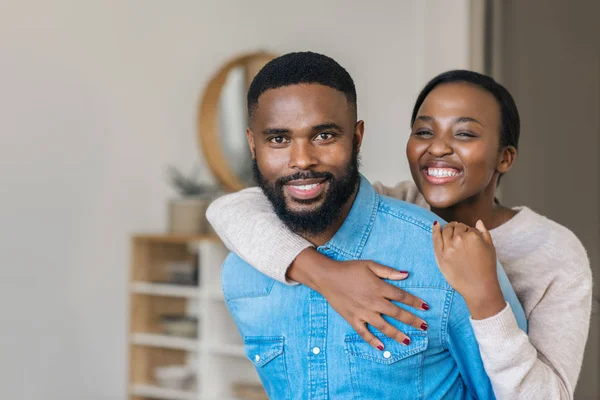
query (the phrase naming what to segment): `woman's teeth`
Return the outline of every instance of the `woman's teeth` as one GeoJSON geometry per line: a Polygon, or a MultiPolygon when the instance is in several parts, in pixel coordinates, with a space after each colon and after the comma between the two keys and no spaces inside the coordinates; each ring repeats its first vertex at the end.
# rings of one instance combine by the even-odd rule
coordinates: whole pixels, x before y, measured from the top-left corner
{"type": "Polygon", "coordinates": [[[308,191],[313,189],[319,184],[310,184],[308,185],[294,185],[294,188],[303,191],[308,191]]]}
{"type": "Polygon", "coordinates": [[[427,168],[427,174],[430,176],[441,178],[442,177],[451,177],[459,175],[460,172],[455,169],[449,168],[427,168]]]}

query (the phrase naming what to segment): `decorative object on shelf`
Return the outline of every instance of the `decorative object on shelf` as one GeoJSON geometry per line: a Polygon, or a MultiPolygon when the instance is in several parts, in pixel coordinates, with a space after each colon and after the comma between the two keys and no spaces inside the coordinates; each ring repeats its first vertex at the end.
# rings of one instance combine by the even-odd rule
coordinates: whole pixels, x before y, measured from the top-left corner
{"type": "Polygon", "coordinates": [[[198,180],[199,167],[195,167],[189,175],[183,174],[180,170],[173,166],[169,166],[167,171],[169,183],[178,193],[181,197],[170,201],[168,206],[169,210],[169,232],[180,234],[205,234],[213,232],[205,216],[206,210],[211,201],[218,195],[218,190],[216,186],[202,183],[198,180]]]}
{"type": "Polygon", "coordinates": [[[208,165],[216,178],[226,191],[238,191],[248,186],[253,182],[252,167],[252,162],[245,132],[247,125],[247,117],[246,100],[247,90],[254,77],[264,65],[277,56],[266,52],[256,52],[239,56],[226,63],[212,78],[204,92],[199,106],[198,117],[198,137],[202,153],[208,165]]]}
{"type": "Polygon", "coordinates": [[[182,315],[162,315],[160,318],[164,333],[168,335],[190,338],[197,338],[198,334],[198,319],[197,317],[182,315]]]}
{"type": "MultiPolygon", "coordinates": [[[[172,261],[167,264],[169,278],[168,283],[180,285],[198,285],[198,268],[197,263],[189,261],[172,261]]],[[[197,261],[197,258],[194,259],[197,261]]]]}
{"type": "Polygon", "coordinates": [[[154,373],[156,381],[160,387],[178,390],[193,390],[195,385],[195,371],[187,365],[168,365],[168,366],[155,367],[154,373]]]}

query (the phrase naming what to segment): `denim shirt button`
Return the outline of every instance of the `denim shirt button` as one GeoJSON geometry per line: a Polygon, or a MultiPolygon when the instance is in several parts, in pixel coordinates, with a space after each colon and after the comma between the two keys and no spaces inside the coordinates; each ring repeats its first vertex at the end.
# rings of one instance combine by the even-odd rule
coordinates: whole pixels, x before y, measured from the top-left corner
{"type": "Polygon", "coordinates": [[[389,351],[385,351],[383,354],[383,357],[387,359],[389,359],[391,357],[391,353],[389,351]]]}
{"type": "Polygon", "coordinates": [[[261,358],[257,353],[254,358],[255,362],[259,362],[261,358]]]}
{"type": "Polygon", "coordinates": [[[312,350],[313,354],[317,355],[320,354],[321,351],[319,347],[314,347],[312,350]]]}

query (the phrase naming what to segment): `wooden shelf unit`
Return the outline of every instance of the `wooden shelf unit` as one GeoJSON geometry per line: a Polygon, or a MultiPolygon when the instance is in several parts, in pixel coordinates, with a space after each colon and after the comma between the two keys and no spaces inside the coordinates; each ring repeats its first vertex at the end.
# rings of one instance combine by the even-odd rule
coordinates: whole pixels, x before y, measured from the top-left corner
{"type": "Polygon", "coordinates": [[[132,237],[132,258],[130,270],[129,299],[129,378],[127,398],[131,400],[172,399],[190,400],[223,399],[233,399],[232,384],[236,382],[260,382],[251,362],[244,355],[242,341],[224,303],[220,280],[221,265],[228,252],[216,236],[204,235],[197,236],[140,234],[132,237]],[[189,365],[196,373],[196,390],[176,390],[160,387],[154,377],[155,367],[174,365],[189,365]],[[166,314],[195,315],[198,320],[198,338],[185,338],[167,335],[163,331],[159,318],[166,314]],[[199,286],[169,284],[168,263],[179,261],[196,262],[199,268],[199,286]]]}

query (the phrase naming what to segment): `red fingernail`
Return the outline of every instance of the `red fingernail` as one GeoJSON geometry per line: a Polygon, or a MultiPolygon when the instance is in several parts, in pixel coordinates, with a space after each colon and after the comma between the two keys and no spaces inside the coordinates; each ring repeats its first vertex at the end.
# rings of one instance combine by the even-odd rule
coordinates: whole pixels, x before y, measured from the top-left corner
{"type": "Polygon", "coordinates": [[[377,345],[377,350],[378,348],[381,352],[382,351],[384,350],[384,346],[380,344],[381,345],[377,345]]]}
{"type": "Polygon", "coordinates": [[[429,310],[430,308],[428,304],[424,303],[422,305],[422,309],[425,310],[429,310]]]}
{"type": "Polygon", "coordinates": [[[438,221],[434,221],[433,225],[436,226],[438,223],[438,221]]]}
{"type": "Polygon", "coordinates": [[[405,345],[409,345],[411,341],[410,340],[409,338],[405,338],[403,341],[403,342],[405,345]]]}
{"type": "Polygon", "coordinates": [[[407,274],[410,272],[406,271],[397,271],[403,274],[407,274]]]}
{"type": "Polygon", "coordinates": [[[426,323],[422,323],[421,325],[421,329],[425,331],[428,329],[428,325],[426,323]]]}

